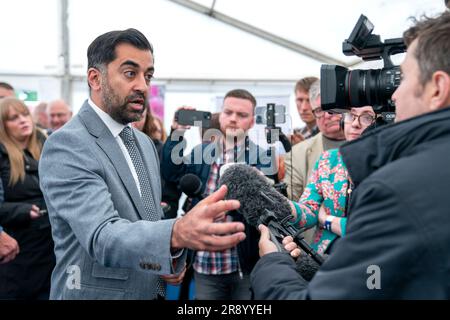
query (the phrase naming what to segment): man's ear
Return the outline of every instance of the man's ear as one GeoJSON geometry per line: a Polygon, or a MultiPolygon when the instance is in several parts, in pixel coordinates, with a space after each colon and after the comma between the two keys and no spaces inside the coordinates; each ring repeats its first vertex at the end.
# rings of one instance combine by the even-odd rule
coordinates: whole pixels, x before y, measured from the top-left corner
{"type": "Polygon", "coordinates": [[[435,111],[442,108],[446,107],[450,105],[450,75],[443,71],[440,70],[433,73],[430,83],[427,85],[429,86],[428,90],[431,90],[430,95],[430,101],[429,105],[430,107],[430,111],[435,111]]]}
{"type": "Polygon", "coordinates": [[[254,126],[255,122],[255,116],[253,113],[252,118],[252,122],[249,129],[250,129],[254,126]]]}
{"type": "Polygon", "coordinates": [[[99,91],[101,87],[102,77],[101,71],[96,68],[90,68],[88,69],[87,78],[88,82],[91,89],[91,90],[95,91],[99,91]]]}

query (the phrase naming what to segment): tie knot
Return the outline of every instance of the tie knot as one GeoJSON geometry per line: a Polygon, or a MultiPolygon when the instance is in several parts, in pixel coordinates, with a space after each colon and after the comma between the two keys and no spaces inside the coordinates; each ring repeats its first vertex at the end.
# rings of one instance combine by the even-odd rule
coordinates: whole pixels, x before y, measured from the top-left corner
{"type": "Polygon", "coordinates": [[[133,141],[134,139],[133,133],[131,128],[128,126],[126,126],[120,133],[119,135],[122,139],[124,141],[133,141]]]}

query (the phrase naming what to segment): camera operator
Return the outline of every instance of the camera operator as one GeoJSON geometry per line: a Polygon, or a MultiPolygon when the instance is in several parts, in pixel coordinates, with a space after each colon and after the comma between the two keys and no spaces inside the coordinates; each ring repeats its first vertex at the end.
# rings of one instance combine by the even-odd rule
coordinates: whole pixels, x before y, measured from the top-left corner
{"type": "Polygon", "coordinates": [[[450,242],[450,216],[448,212],[448,191],[450,187],[450,147],[450,21],[450,12],[446,11],[435,18],[424,18],[404,33],[404,40],[408,47],[406,56],[401,68],[403,75],[402,81],[392,97],[396,104],[397,123],[376,129],[359,139],[346,144],[340,150],[351,177],[356,186],[350,206],[347,233],[335,246],[334,251],[309,284],[296,274],[294,261],[285,254],[276,252],[274,244],[269,240],[267,229],[261,226],[260,252],[261,258],[252,272],[251,279],[256,299],[370,299],[450,299],[450,252],[447,247],[450,242]]]}

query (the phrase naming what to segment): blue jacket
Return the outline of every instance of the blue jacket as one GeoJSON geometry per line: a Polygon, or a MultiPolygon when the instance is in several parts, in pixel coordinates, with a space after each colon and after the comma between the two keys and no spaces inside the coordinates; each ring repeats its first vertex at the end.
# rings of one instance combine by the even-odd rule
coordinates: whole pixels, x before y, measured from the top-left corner
{"type": "MultiPolygon", "coordinates": [[[[212,162],[220,156],[217,152],[218,148],[217,143],[204,143],[196,146],[189,155],[182,157],[182,152],[187,142],[181,137],[180,141],[168,139],[164,145],[162,153],[161,172],[164,179],[178,184],[180,179],[186,174],[190,173],[198,176],[202,183],[202,192],[204,192],[205,188],[210,172],[212,162]],[[172,159],[172,154],[176,157],[175,161],[180,163],[175,163],[172,159]]],[[[274,159],[274,155],[256,145],[251,140],[245,150],[245,154],[243,153],[238,157],[238,161],[247,163],[257,168],[270,178],[273,178],[276,174],[277,170],[274,159]]]]}

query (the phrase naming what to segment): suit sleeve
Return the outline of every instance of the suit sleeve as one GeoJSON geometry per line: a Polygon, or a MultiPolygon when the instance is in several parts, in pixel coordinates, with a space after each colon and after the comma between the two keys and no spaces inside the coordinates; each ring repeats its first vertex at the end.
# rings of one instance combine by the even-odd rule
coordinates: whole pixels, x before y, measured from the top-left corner
{"type": "Polygon", "coordinates": [[[396,291],[410,274],[407,272],[412,266],[420,264],[420,258],[425,250],[424,241],[417,232],[416,222],[411,214],[407,204],[402,202],[395,192],[381,181],[366,181],[356,189],[347,227],[347,234],[337,243],[334,251],[320,268],[308,286],[292,285],[297,277],[292,271],[292,264],[282,263],[281,257],[263,258],[256,264],[263,264],[266,273],[257,272],[263,268],[256,268],[251,277],[256,299],[276,299],[282,297],[296,298],[303,299],[308,297],[314,299],[388,299],[395,296],[396,291]],[[269,277],[272,290],[268,289],[269,277]],[[262,283],[266,283],[266,288],[261,288],[262,283]],[[286,277],[281,277],[282,272],[286,277]]]}
{"type": "MultiPolygon", "coordinates": [[[[77,241],[86,251],[90,257],[106,267],[127,268],[143,271],[140,265],[142,261],[151,261],[159,263],[162,268],[158,271],[153,270],[148,272],[160,274],[170,274],[173,270],[170,249],[170,243],[173,224],[175,220],[148,221],[140,220],[134,222],[121,218],[114,206],[104,174],[105,169],[95,153],[82,138],[67,132],[62,132],[51,135],[44,148],[39,167],[41,187],[48,207],[51,220],[59,220],[57,226],[67,226],[66,232],[73,232],[75,238],[67,241],[77,241]]],[[[63,232],[61,229],[53,232],[63,232]]]]}
{"type": "Polygon", "coordinates": [[[10,202],[3,202],[0,206],[0,223],[7,227],[18,227],[26,225],[31,222],[31,218],[30,213],[32,206],[33,205],[28,203],[10,202]]]}
{"type": "Polygon", "coordinates": [[[0,177],[0,224],[2,224],[6,227],[15,227],[22,226],[27,224],[31,222],[30,212],[32,205],[28,203],[14,202],[4,202],[4,195],[3,182],[0,177]]]}

